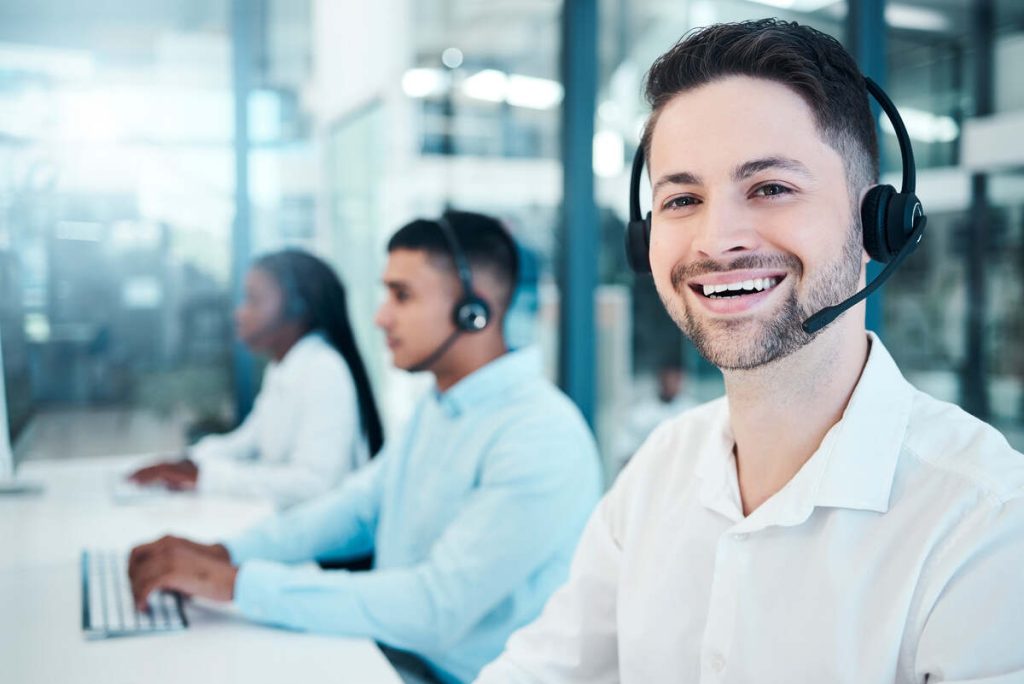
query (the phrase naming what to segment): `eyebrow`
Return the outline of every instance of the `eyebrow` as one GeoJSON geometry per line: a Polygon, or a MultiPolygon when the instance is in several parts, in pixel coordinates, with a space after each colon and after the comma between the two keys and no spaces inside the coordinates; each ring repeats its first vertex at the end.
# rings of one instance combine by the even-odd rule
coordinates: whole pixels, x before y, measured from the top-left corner
{"type": "Polygon", "coordinates": [[[796,159],[779,156],[773,156],[746,162],[737,167],[733,172],[733,179],[737,181],[743,180],[761,171],[775,168],[792,172],[811,178],[812,174],[804,164],[796,159]]]}
{"type": "Polygon", "coordinates": [[[695,174],[688,172],[677,172],[663,176],[656,182],[652,188],[652,194],[656,194],[661,187],[667,185],[702,185],[702,179],[695,174]]]}
{"type": "MultiPolygon", "coordinates": [[[[748,161],[736,167],[732,174],[733,181],[741,181],[761,171],[772,169],[780,169],[800,174],[808,178],[813,177],[808,168],[801,162],[795,159],[781,156],[772,156],[748,161]]],[[[652,194],[656,194],[661,187],[667,185],[701,185],[703,182],[700,176],[690,172],[683,171],[664,175],[655,183],[652,189],[652,194]]]]}

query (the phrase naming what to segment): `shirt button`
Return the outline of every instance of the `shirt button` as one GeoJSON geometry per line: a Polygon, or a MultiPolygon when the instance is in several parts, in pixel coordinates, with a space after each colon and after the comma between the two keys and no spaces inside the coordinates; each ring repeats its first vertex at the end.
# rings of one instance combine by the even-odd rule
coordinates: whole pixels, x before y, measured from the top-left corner
{"type": "Polygon", "coordinates": [[[733,537],[736,541],[744,541],[748,539],[749,535],[748,533],[737,533],[733,535],[733,537]]]}
{"type": "Polygon", "coordinates": [[[712,670],[716,673],[720,673],[724,670],[726,662],[723,656],[717,652],[713,652],[710,657],[709,664],[712,670]]]}

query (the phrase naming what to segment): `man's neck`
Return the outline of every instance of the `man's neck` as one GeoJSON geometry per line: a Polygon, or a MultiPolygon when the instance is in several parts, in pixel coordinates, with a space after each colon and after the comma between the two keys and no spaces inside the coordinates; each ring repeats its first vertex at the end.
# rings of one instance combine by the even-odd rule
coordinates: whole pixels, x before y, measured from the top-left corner
{"type": "Polygon", "coordinates": [[[502,333],[497,334],[477,333],[465,333],[431,370],[435,377],[437,388],[440,392],[445,392],[464,378],[505,354],[508,350],[502,333]]]}
{"type": "Polygon", "coordinates": [[[802,349],[765,367],[748,371],[725,371],[724,376],[734,438],[737,470],[744,515],[748,515],[787,484],[818,448],[829,429],[840,420],[866,363],[869,344],[861,321],[851,316],[851,320],[839,321],[802,349]]]}

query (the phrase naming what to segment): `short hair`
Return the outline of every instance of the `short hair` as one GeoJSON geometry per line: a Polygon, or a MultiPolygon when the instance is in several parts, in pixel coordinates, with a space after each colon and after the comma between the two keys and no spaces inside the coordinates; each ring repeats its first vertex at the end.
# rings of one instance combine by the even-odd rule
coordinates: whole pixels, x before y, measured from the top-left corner
{"type": "Polygon", "coordinates": [[[801,97],[811,109],[818,129],[824,141],[838,152],[843,161],[852,198],[856,203],[861,189],[877,182],[879,161],[877,134],[864,79],[853,58],[835,38],[807,26],[775,19],[718,24],[697,29],[683,36],[673,47],[654,62],[646,76],[645,97],[652,110],[644,128],[641,144],[649,163],[652,134],[661,110],[676,95],[722,78],[738,75],[770,80],[789,87],[801,97]]]}
{"type": "MultiPolygon", "coordinates": [[[[492,217],[477,213],[449,210],[443,216],[451,227],[462,251],[471,267],[486,270],[496,277],[505,292],[501,306],[508,308],[517,285],[519,274],[519,258],[516,243],[500,221],[492,217]]],[[[450,245],[437,221],[429,219],[417,219],[400,228],[390,239],[387,246],[387,252],[403,249],[424,251],[443,268],[455,272],[456,268],[450,245]]]]}

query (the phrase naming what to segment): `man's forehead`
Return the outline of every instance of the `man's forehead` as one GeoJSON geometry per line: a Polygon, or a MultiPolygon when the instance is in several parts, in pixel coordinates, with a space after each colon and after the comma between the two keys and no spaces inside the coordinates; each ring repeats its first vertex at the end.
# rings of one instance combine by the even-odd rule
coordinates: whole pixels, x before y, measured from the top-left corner
{"type": "Polygon", "coordinates": [[[714,166],[716,170],[727,170],[732,176],[741,165],[767,159],[786,159],[808,168],[814,168],[814,158],[829,146],[822,138],[811,109],[797,93],[787,86],[769,80],[738,76],[717,80],[674,96],[657,115],[651,137],[650,170],[654,179],[668,173],[687,172],[700,173],[702,167],[714,166]]]}
{"type": "Polygon", "coordinates": [[[382,279],[385,284],[391,286],[392,283],[399,283],[405,286],[426,284],[435,285],[444,279],[446,274],[432,259],[430,254],[423,250],[398,248],[389,252],[387,261],[382,279]]]}

